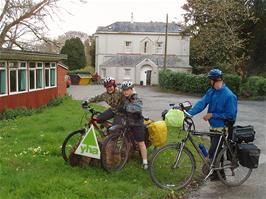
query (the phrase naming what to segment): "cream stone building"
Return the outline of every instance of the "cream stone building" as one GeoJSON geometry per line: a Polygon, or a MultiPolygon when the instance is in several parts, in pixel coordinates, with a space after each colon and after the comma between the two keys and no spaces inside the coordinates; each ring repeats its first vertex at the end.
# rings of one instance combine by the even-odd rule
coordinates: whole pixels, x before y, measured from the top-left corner
{"type": "MultiPolygon", "coordinates": [[[[100,74],[102,78],[109,76],[113,77],[120,83],[125,80],[132,80],[135,84],[148,85],[158,84],[158,75],[160,70],[163,69],[164,62],[165,32],[166,24],[161,22],[117,22],[104,27],[98,27],[98,28],[95,34],[96,44],[95,63],[96,67],[96,71],[100,74]]],[[[180,26],[175,23],[169,23],[168,27],[167,56],[166,67],[174,71],[180,71],[191,72],[192,68],[189,64],[189,50],[190,38],[187,36],[180,36],[181,29],[180,26]]]]}

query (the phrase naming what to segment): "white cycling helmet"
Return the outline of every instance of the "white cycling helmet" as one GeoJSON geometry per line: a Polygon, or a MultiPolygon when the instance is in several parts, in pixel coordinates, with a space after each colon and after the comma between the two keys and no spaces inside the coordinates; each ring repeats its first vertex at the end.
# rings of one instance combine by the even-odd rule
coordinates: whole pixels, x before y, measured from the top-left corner
{"type": "Polygon", "coordinates": [[[121,85],[121,89],[123,90],[127,90],[129,88],[133,88],[134,86],[132,82],[130,81],[124,81],[121,85]]]}

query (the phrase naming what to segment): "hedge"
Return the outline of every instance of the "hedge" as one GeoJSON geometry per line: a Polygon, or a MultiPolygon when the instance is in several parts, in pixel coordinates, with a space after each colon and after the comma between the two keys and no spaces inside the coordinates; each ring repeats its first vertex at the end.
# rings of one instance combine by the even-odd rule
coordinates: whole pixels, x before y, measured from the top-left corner
{"type": "Polygon", "coordinates": [[[265,96],[266,96],[266,79],[262,77],[258,76],[252,76],[248,77],[241,87],[241,95],[247,97],[265,96]]]}
{"type": "MultiPolygon", "coordinates": [[[[199,75],[181,72],[174,72],[170,70],[163,70],[165,71],[160,71],[159,76],[159,84],[161,88],[164,88],[187,93],[196,94],[204,94],[210,87],[210,82],[206,75],[203,74],[199,75]]],[[[224,75],[224,80],[226,84],[236,95],[240,95],[242,90],[241,86],[243,85],[241,81],[241,77],[237,75],[229,74],[224,75]]],[[[257,86],[258,89],[255,94],[264,95],[265,95],[265,89],[266,91],[265,84],[265,78],[261,77],[260,76],[258,81],[256,76],[256,80],[252,79],[247,81],[247,85],[246,83],[247,88],[251,88],[250,84],[254,85],[254,81],[260,86],[257,86]]],[[[254,90],[253,88],[250,90],[254,90]]]]}

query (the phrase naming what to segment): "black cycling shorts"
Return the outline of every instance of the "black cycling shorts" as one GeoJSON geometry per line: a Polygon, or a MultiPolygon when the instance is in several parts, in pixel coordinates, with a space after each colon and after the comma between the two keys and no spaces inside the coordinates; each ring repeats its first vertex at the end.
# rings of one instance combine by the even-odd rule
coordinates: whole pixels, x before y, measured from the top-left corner
{"type": "Polygon", "coordinates": [[[145,132],[144,125],[140,125],[142,126],[134,126],[130,127],[130,130],[133,134],[135,141],[140,142],[144,141],[145,139],[145,132]]]}

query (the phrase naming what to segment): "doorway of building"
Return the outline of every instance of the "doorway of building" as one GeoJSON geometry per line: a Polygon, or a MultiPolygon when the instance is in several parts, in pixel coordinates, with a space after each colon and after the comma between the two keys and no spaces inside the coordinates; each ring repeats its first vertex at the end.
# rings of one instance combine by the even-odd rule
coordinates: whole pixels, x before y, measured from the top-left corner
{"type": "Polygon", "coordinates": [[[152,80],[152,67],[149,65],[145,65],[141,67],[140,72],[140,85],[145,85],[143,86],[150,85],[152,84],[151,78],[152,80]]]}
{"type": "Polygon", "coordinates": [[[152,70],[147,70],[146,73],[146,85],[151,85],[151,74],[152,70]]]}

